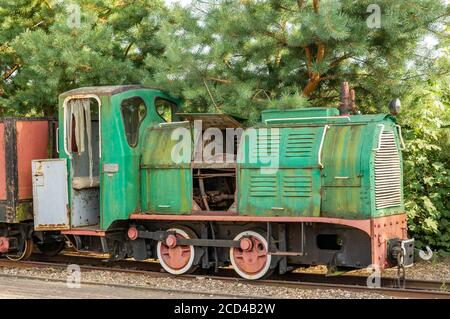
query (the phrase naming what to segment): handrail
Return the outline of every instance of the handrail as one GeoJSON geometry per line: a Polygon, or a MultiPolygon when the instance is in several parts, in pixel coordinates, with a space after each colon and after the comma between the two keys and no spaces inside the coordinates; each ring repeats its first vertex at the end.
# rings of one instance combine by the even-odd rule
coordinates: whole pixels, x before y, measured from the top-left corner
{"type": "Polygon", "coordinates": [[[399,149],[404,150],[406,149],[402,135],[401,126],[397,124],[395,125],[398,130],[400,140],[401,144],[401,148],[399,149]]]}
{"type": "Polygon", "coordinates": [[[377,148],[374,148],[373,151],[377,151],[380,150],[381,144],[381,140],[383,132],[385,127],[384,124],[379,124],[377,125],[381,127],[381,128],[378,140],[378,143],[377,148]]]}
{"type": "Polygon", "coordinates": [[[335,119],[344,118],[351,122],[351,120],[350,116],[326,116],[322,117],[309,117],[291,118],[284,118],[272,119],[268,119],[264,120],[266,124],[269,121],[276,121],[295,120],[303,120],[322,119],[335,119]]]}
{"type": "Polygon", "coordinates": [[[59,128],[60,127],[56,128],[56,151],[59,155],[60,152],[59,151],[59,128]]]}
{"type": "Polygon", "coordinates": [[[159,123],[160,128],[161,127],[167,125],[177,125],[185,123],[190,123],[190,121],[178,121],[174,122],[163,122],[159,123]]]}
{"type": "Polygon", "coordinates": [[[325,125],[320,144],[318,154],[318,164],[320,168],[323,168],[323,165],[321,157],[322,150],[326,133],[330,126],[329,125],[325,125]]]}

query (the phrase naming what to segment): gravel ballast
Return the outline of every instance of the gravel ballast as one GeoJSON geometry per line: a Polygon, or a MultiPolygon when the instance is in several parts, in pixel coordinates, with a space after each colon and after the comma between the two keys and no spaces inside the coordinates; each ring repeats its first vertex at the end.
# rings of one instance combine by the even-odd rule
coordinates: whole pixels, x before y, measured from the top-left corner
{"type": "MultiPolygon", "coordinates": [[[[348,291],[340,289],[308,289],[277,287],[260,284],[256,285],[233,281],[223,281],[200,276],[195,279],[184,279],[172,277],[145,275],[106,271],[81,271],[81,283],[99,283],[108,285],[121,285],[144,288],[173,290],[181,292],[186,291],[209,294],[245,296],[251,298],[287,298],[310,299],[369,299],[393,298],[377,293],[348,291]]],[[[436,261],[417,261],[414,266],[406,269],[406,279],[432,280],[450,283],[450,257],[436,261]]],[[[20,268],[0,267],[0,274],[15,276],[23,276],[46,280],[67,280],[68,272],[63,269],[55,268],[20,268]]],[[[326,267],[321,266],[298,269],[296,272],[317,273],[326,273],[326,267]]],[[[385,277],[396,277],[397,268],[386,269],[382,274],[385,277]]],[[[347,272],[348,275],[370,275],[366,269],[347,272]]],[[[184,294],[180,294],[181,299],[184,294]]]]}
{"type": "MultiPolygon", "coordinates": [[[[254,285],[238,282],[231,282],[199,277],[192,280],[169,277],[154,277],[138,274],[130,274],[117,272],[101,271],[82,271],[81,276],[81,284],[86,283],[98,283],[114,285],[125,285],[133,287],[155,288],[162,289],[169,289],[177,291],[194,291],[209,294],[223,294],[245,296],[252,298],[262,298],[266,297],[273,298],[319,299],[391,299],[391,297],[375,293],[347,291],[339,289],[300,289],[259,285],[254,285]]],[[[35,268],[29,269],[0,267],[0,274],[15,276],[26,276],[44,280],[67,280],[68,274],[65,270],[52,268],[35,268]]]]}
{"type": "MultiPolygon", "coordinates": [[[[440,281],[450,283],[450,258],[440,258],[442,259],[430,261],[420,260],[415,262],[413,266],[405,269],[405,276],[407,279],[420,280],[427,280],[440,281]]],[[[295,271],[297,272],[326,274],[327,270],[326,266],[314,266],[316,267],[300,268],[295,271]]],[[[359,270],[354,270],[344,273],[347,275],[352,275],[369,276],[371,272],[365,269],[357,269],[359,270]]],[[[391,267],[393,268],[386,269],[382,272],[382,276],[396,278],[397,276],[397,267],[391,267]]]]}

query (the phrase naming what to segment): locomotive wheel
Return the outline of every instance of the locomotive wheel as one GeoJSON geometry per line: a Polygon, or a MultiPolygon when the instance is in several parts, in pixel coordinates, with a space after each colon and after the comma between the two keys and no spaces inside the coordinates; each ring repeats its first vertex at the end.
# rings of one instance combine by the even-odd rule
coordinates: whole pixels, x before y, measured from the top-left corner
{"type": "MultiPolygon", "coordinates": [[[[175,275],[179,275],[187,273],[192,273],[198,267],[193,265],[195,257],[195,248],[191,245],[173,245],[173,238],[170,237],[163,242],[159,241],[157,245],[157,255],[160,263],[164,270],[175,275]]],[[[197,238],[196,234],[188,228],[177,228],[169,228],[167,231],[175,232],[177,238],[197,238]]]]}
{"type": "Polygon", "coordinates": [[[36,244],[40,252],[46,256],[52,257],[58,255],[65,247],[65,243],[64,241],[60,242],[59,241],[55,241],[55,242],[36,244]]]}
{"type": "Polygon", "coordinates": [[[271,266],[272,256],[268,254],[268,244],[266,238],[256,231],[243,231],[234,238],[235,241],[241,241],[240,247],[234,247],[230,248],[230,259],[234,269],[241,277],[250,280],[255,280],[270,275],[271,271],[270,266],[271,266]]]}
{"type": "Polygon", "coordinates": [[[32,253],[33,249],[33,240],[31,239],[25,239],[21,248],[14,254],[6,254],[7,259],[8,259],[12,261],[17,261],[26,259],[30,257],[32,253]]]}

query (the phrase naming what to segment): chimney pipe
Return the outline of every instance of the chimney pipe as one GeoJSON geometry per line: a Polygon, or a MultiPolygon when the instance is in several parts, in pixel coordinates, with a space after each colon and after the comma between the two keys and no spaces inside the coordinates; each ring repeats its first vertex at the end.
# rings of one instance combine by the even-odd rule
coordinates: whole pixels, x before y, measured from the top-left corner
{"type": "Polygon", "coordinates": [[[351,99],[350,105],[350,109],[353,114],[356,110],[355,95],[355,91],[353,88],[350,92],[350,101],[351,99]]]}
{"type": "Polygon", "coordinates": [[[347,115],[349,114],[350,104],[350,98],[349,85],[347,81],[344,81],[341,86],[340,99],[340,103],[339,107],[340,115],[347,115]]]}

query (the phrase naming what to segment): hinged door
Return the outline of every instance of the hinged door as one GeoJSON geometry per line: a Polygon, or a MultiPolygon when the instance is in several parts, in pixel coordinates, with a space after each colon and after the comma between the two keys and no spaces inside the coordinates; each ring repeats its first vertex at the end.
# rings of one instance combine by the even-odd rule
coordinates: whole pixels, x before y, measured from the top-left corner
{"type": "Polygon", "coordinates": [[[70,228],[67,180],[67,170],[66,159],[47,159],[43,160],[32,160],[33,191],[33,200],[34,224],[36,230],[58,230],[70,228]]]}

